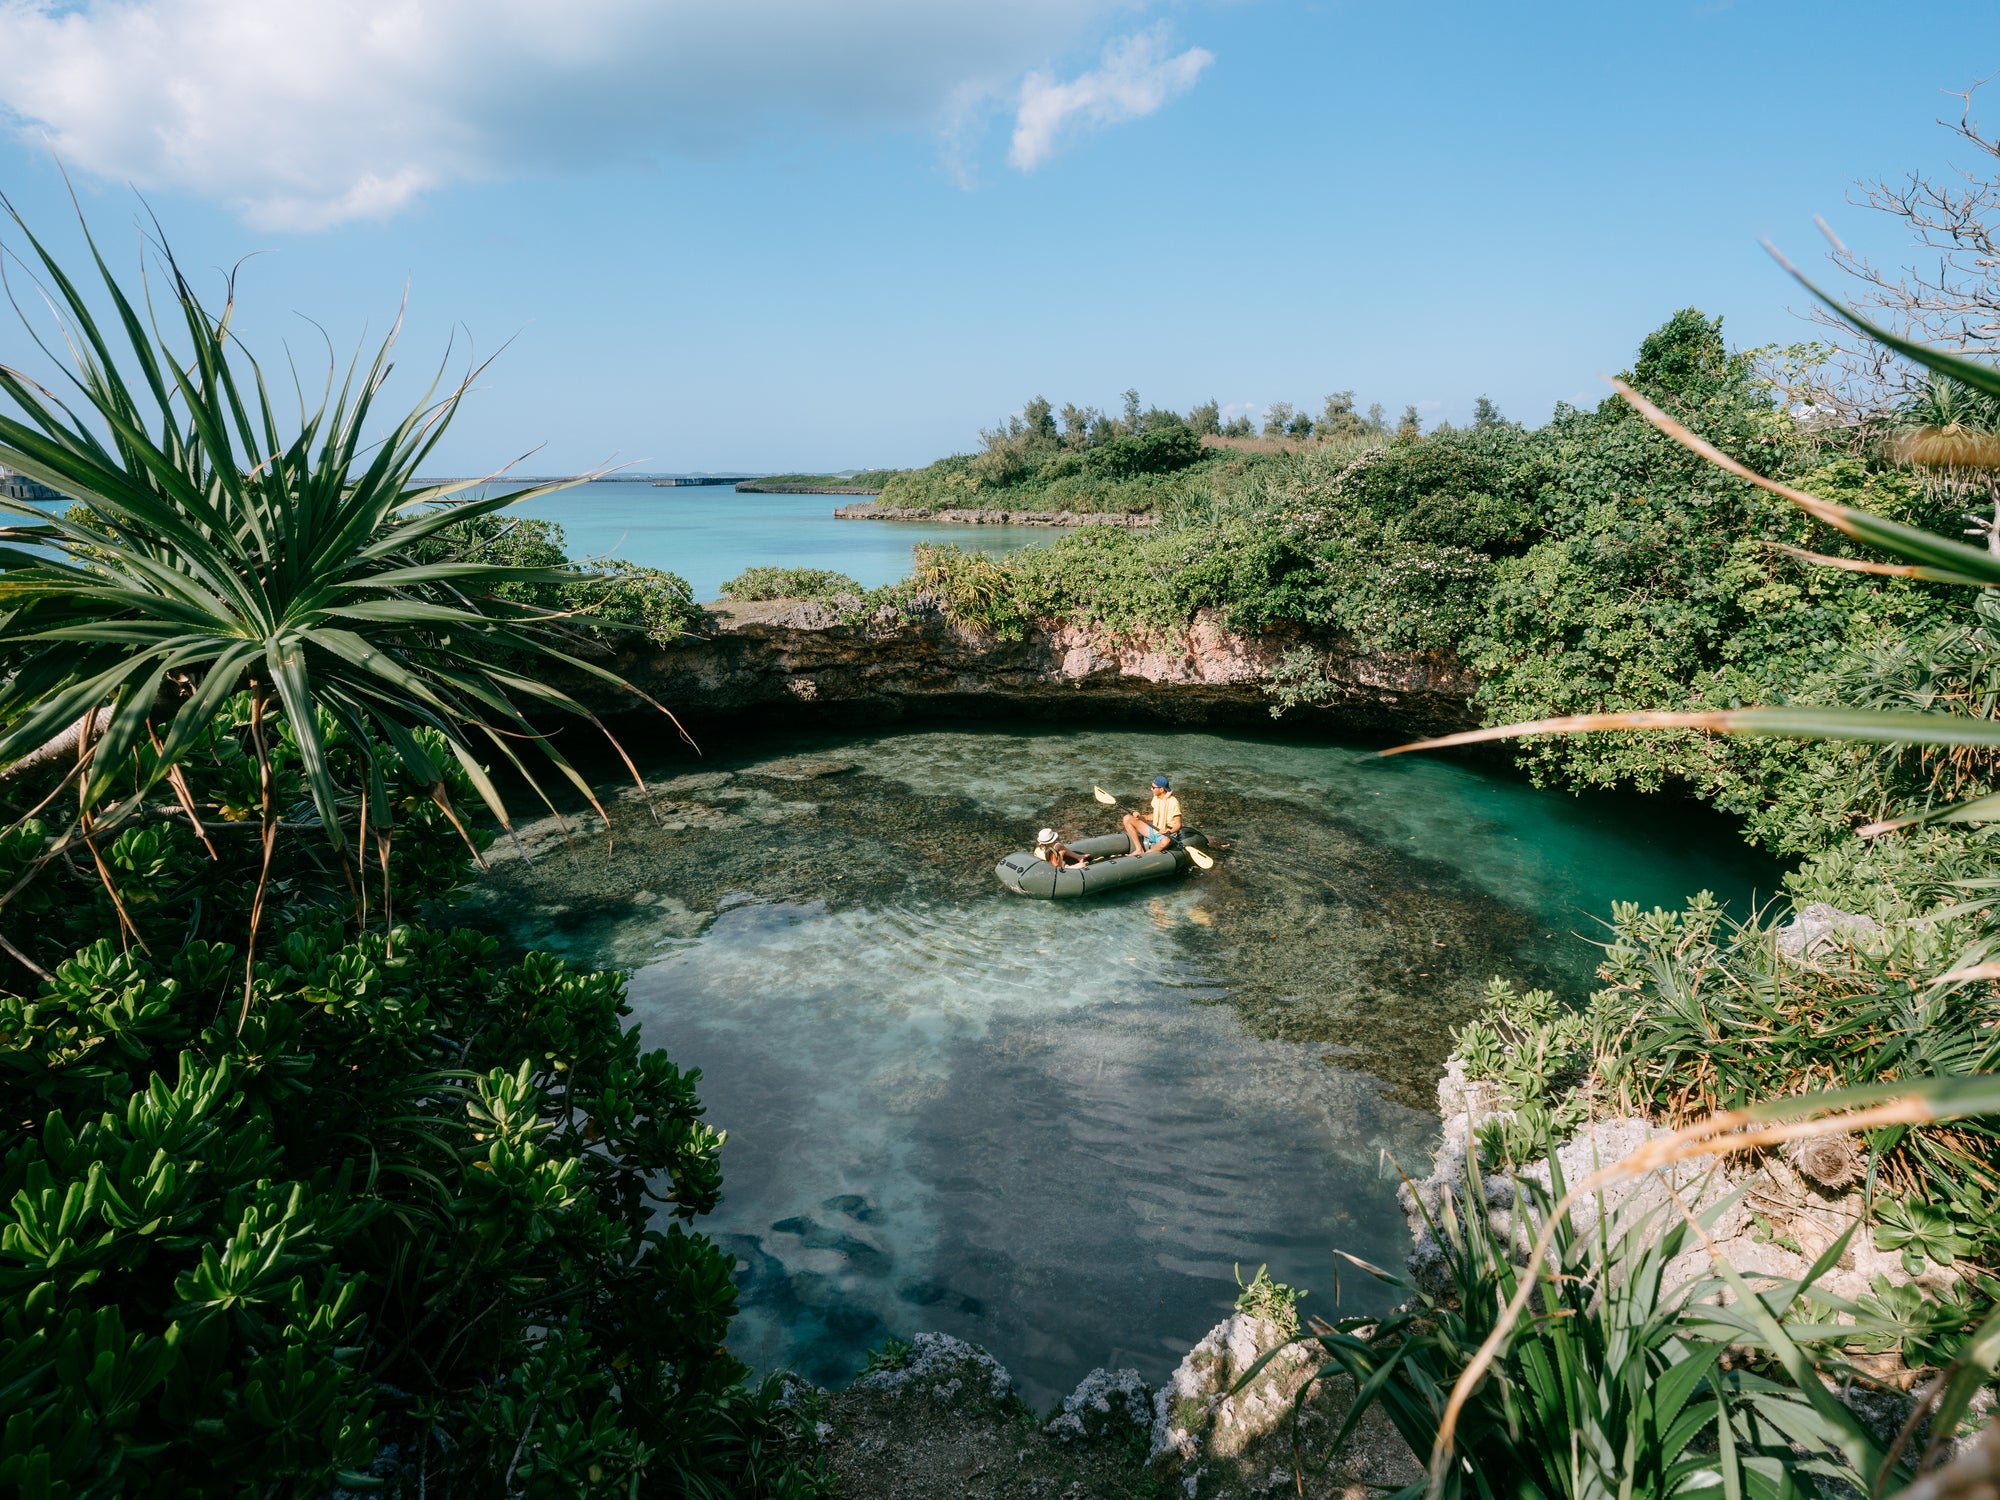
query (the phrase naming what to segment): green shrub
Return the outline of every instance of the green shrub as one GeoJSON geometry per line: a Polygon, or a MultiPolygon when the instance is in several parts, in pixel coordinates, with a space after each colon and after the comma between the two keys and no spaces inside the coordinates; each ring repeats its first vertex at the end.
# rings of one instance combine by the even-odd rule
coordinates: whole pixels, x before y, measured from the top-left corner
{"type": "Polygon", "coordinates": [[[1475,1123],[1480,1160],[1490,1167],[1536,1161],[1572,1135],[1588,1116],[1588,1096],[1583,1087],[1591,1070],[1589,1021],[1560,1004],[1552,992],[1543,990],[1516,991],[1509,980],[1490,980],[1481,1014],[1453,1032],[1453,1056],[1462,1063],[1467,1080],[1498,1085],[1501,1096],[1493,1115],[1475,1123]]]}
{"type": "Polygon", "coordinates": [[[256,1006],[241,1036],[212,1020],[233,969],[233,950],[192,945],[163,968],[101,940],[61,966],[36,997],[0,1008],[0,1089],[12,1118],[33,1120],[0,1159],[0,1184],[12,1206],[0,1236],[0,1359],[15,1375],[0,1398],[0,1463],[81,1494],[115,1482],[122,1493],[237,1494],[247,1476],[320,1488],[371,1466],[386,1442],[432,1474],[492,1492],[533,1424],[526,1459],[542,1493],[623,1493],[631,1475],[766,1484],[783,1465],[725,1437],[724,1419],[769,1427],[721,1344],[735,1305],[731,1257],[675,1222],[655,1227],[655,1200],[680,1220],[708,1210],[718,1195],[720,1136],[701,1122],[694,1075],[641,1048],[617,974],[577,973],[543,954],[506,967],[488,937],[403,927],[342,943],[333,929],[293,932],[259,971],[256,1006]]]}
{"type": "Polygon", "coordinates": [[[858,582],[844,572],[816,568],[781,566],[762,566],[747,569],[721,585],[723,598],[741,601],[786,600],[793,599],[829,602],[857,600],[866,592],[858,582]]]}
{"type": "Polygon", "coordinates": [[[564,533],[558,524],[538,518],[485,515],[453,523],[413,550],[413,559],[420,562],[485,562],[574,574],[574,579],[506,583],[491,591],[494,598],[566,614],[600,635],[616,636],[636,630],[654,645],[664,645],[697,629],[703,618],[687,581],[674,573],[613,558],[600,559],[586,566],[572,561],[565,551],[564,533]]]}

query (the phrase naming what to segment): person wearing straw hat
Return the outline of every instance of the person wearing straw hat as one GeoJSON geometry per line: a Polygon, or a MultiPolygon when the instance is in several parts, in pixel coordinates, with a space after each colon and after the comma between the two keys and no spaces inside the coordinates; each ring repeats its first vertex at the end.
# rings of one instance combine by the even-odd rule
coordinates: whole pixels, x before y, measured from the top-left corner
{"type": "Polygon", "coordinates": [[[1178,846],[1184,826],[1182,810],[1177,798],[1173,795],[1168,777],[1160,775],[1153,779],[1153,792],[1149,816],[1144,817],[1136,813],[1127,813],[1122,820],[1123,831],[1132,839],[1132,853],[1155,852],[1178,846]]]}
{"type": "Polygon", "coordinates": [[[1038,834],[1033,854],[1035,858],[1051,864],[1057,869],[1079,868],[1089,863],[1084,857],[1069,850],[1056,829],[1045,827],[1038,834]]]}

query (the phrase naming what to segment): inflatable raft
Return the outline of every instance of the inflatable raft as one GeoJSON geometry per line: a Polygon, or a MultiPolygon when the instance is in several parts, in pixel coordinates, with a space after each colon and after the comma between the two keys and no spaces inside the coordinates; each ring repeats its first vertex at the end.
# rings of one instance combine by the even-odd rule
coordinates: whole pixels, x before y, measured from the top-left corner
{"type": "MultiPolygon", "coordinates": [[[[1185,873],[1193,864],[1185,850],[1177,847],[1145,854],[1118,853],[1130,849],[1130,840],[1122,833],[1078,840],[1065,845],[1072,852],[1092,859],[1085,867],[1059,870],[1027,850],[1009,855],[997,864],[994,871],[1002,883],[1017,894],[1042,899],[1064,899],[1101,893],[1116,888],[1185,873]]],[[[1191,830],[1184,834],[1184,842],[1199,848],[1208,847],[1200,834],[1191,830]]]]}

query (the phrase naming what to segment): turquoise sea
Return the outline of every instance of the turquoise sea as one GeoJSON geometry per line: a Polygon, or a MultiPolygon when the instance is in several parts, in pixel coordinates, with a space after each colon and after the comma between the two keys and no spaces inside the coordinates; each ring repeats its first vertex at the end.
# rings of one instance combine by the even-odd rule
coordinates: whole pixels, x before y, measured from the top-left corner
{"type": "Polygon", "coordinates": [[[730,485],[662,487],[643,481],[589,483],[521,504],[516,512],[561,524],[571,557],[613,557],[674,572],[689,580],[697,600],[716,599],[724,582],[750,566],[782,564],[844,571],[869,588],[897,581],[909,573],[912,547],[919,542],[953,542],[970,549],[999,555],[1061,534],[1046,528],[948,525],[836,520],[833,509],[863,497],[798,494],[739,494],[730,485]]]}

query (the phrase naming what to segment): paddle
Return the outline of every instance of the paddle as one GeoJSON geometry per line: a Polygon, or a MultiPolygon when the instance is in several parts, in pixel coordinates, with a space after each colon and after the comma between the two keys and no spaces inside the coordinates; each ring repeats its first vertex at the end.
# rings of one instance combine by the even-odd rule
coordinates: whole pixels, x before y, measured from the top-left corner
{"type": "MultiPolygon", "coordinates": [[[[1213,859],[1203,851],[1183,843],[1182,849],[1197,867],[1204,870],[1212,869],[1214,865],[1213,859]]],[[[1118,808],[1123,811],[1122,805],[1118,803],[1117,799],[1098,786],[1093,786],[1093,794],[1096,801],[1101,804],[1118,808]]]]}

